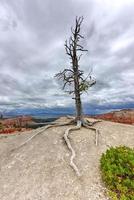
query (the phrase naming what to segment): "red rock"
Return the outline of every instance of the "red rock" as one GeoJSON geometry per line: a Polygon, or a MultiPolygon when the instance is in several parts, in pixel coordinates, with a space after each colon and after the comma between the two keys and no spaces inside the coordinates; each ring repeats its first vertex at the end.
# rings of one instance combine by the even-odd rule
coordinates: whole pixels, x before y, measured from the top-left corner
{"type": "Polygon", "coordinates": [[[100,119],[107,120],[111,121],[116,122],[127,124],[134,124],[134,109],[126,109],[124,110],[116,111],[108,113],[97,115],[96,114],[95,118],[100,119]]]}
{"type": "Polygon", "coordinates": [[[8,127],[16,127],[14,126],[18,127],[21,127],[26,125],[27,123],[32,121],[32,117],[30,116],[21,116],[23,117],[18,117],[14,118],[1,120],[0,122],[3,126],[8,127]]]}

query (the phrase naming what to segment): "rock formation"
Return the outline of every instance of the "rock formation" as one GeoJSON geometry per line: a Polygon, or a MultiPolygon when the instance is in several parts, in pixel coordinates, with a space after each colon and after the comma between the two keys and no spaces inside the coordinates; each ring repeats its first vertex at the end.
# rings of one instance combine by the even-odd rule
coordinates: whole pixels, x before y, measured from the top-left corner
{"type": "Polygon", "coordinates": [[[127,124],[132,124],[133,126],[134,122],[134,109],[123,109],[125,110],[116,111],[108,113],[102,114],[95,116],[95,118],[100,119],[111,121],[116,122],[127,124]]]}

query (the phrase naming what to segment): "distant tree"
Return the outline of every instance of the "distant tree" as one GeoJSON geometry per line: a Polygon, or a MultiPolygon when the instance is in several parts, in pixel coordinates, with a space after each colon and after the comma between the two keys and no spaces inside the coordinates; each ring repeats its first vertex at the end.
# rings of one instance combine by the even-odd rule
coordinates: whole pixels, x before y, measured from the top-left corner
{"type": "Polygon", "coordinates": [[[0,117],[0,119],[3,119],[3,114],[1,112],[0,117]]]}
{"type": "Polygon", "coordinates": [[[68,93],[73,95],[74,96],[73,99],[75,99],[76,113],[76,121],[80,121],[83,122],[82,109],[81,95],[85,92],[92,86],[96,83],[96,80],[92,78],[90,73],[86,76],[88,77],[84,77],[84,71],[80,69],[79,62],[81,58],[83,52],[87,51],[89,50],[84,49],[84,47],[80,44],[80,40],[85,38],[81,34],[81,25],[83,21],[83,17],[76,17],[75,23],[75,27],[73,28],[71,28],[71,33],[72,33],[68,41],[66,39],[65,44],[65,49],[66,53],[69,57],[71,60],[71,66],[56,74],[56,75],[54,76],[63,81],[64,85],[63,84],[63,89],[68,88],[69,85],[69,91],[67,91],[68,93]]]}
{"type": "Polygon", "coordinates": [[[5,114],[7,110],[5,109],[1,109],[0,112],[0,119],[3,119],[5,114]]]}

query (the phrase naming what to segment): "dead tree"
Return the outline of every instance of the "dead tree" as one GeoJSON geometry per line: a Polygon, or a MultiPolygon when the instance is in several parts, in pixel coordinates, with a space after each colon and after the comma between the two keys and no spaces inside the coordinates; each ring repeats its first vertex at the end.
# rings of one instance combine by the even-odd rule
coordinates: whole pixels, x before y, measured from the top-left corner
{"type": "Polygon", "coordinates": [[[5,109],[1,109],[0,112],[0,119],[3,119],[5,114],[7,110],[5,109]]]}
{"type": "Polygon", "coordinates": [[[81,26],[83,21],[83,17],[76,17],[75,24],[74,28],[71,28],[71,36],[68,42],[66,39],[65,44],[65,49],[66,53],[69,57],[71,60],[71,64],[70,68],[66,68],[62,71],[56,74],[55,77],[63,81],[63,89],[67,88],[70,90],[67,90],[68,93],[73,95],[73,99],[75,100],[76,112],[76,117],[74,118],[74,122],[77,122],[77,126],[72,128],[68,128],[65,132],[64,137],[65,140],[69,150],[70,150],[72,155],[70,161],[70,165],[74,170],[78,176],[80,175],[79,171],[77,167],[73,161],[75,157],[75,152],[71,145],[70,141],[68,136],[70,131],[78,130],[79,129],[83,126],[94,131],[95,131],[95,144],[98,145],[98,142],[99,130],[94,127],[90,127],[92,126],[99,121],[92,122],[92,123],[87,120],[83,118],[82,111],[82,107],[81,96],[83,92],[87,92],[88,89],[96,83],[96,80],[92,78],[91,73],[91,72],[86,76],[88,77],[84,77],[84,71],[80,69],[79,62],[81,58],[83,52],[87,51],[82,45],[80,42],[81,39],[85,39],[81,33],[81,26]]]}
{"type": "Polygon", "coordinates": [[[60,123],[56,122],[52,123],[45,127],[43,127],[22,144],[21,145],[17,147],[17,149],[25,145],[38,135],[42,133],[47,129],[53,127],[63,126],[67,126],[76,124],[76,126],[72,127],[72,126],[67,128],[63,137],[69,150],[71,153],[70,161],[70,165],[73,169],[78,177],[79,175],[80,177],[80,173],[78,168],[74,161],[76,154],[74,149],[69,138],[69,133],[72,131],[78,130],[83,126],[86,128],[93,130],[95,133],[95,144],[98,145],[98,142],[99,130],[92,126],[99,121],[90,122],[82,116],[82,110],[81,95],[85,92],[92,86],[97,82],[91,77],[91,73],[88,74],[87,77],[84,77],[84,71],[80,69],[79,64],[80,58],[81,60],[82,52],[86,51],[80,43],[80,39],[81,39],[85,38],[81,35],[80,31],[81,29],[81,25],[83,21],[83,17],[76,17],[75,26],[74,28],[71,28],[72,35],[69,40],[65,42],[65,47],[66,53],[69,57],[71,60],[71,67],[65,69],[61,72],[56,74],[55,77],[62,80],[64,84],[62,89],[65,89],[65,87],[68,87],[68,92],[73,95],[73,99],[75,99],[76,111],[76,117],[75,117],[68,122],[60,123]]]}
{"type": "Polygon", "coordinates": [[[84,52],[89,50],[84,49],[84,47],[80,44],[80,40],[85,38],[81,35],[80,30],[81,32],[81,25],[83,21],[83,17],[76,17],[75,26],[76,27],[72,28],[71,29],[72,34],[68,42],[66,39],[65,43],[65,47],[66,53],[69,57],[71,60],[71,64],[70,68],[66,68],[62,71],[56,74],[56,75],[54,76],[63,81],[64,84],[63,87],[64,90],[66,86],[67,87],[69,88],[69,94],[72,94],[75,101],[76,111],[76,116],[75,120],[78,122],[79,122],[83,123],[82,108],[81,95],[89,89],[89,87],[93,86],[96,82],[95,79],[92,78],[90,72],[87,77],[84,77],[84,71],[80,69],[79,62],[81,58],[83,52],[84,52]]]}

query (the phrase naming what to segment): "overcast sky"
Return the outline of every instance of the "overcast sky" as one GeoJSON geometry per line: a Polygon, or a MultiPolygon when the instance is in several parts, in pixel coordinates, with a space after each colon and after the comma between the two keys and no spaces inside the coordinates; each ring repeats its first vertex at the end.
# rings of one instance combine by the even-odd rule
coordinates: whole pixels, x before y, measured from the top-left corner
{"type": "Polygon", "coordinates": [[[93,69],[92,75],[97,79],[97,84],[89,90],[88,94],[83,95],[83,104],[91,106],[106,106],[109,110],[113,105],[117,107],[121,105],[128,106],[133,106],[134,98],[134,0],[0,0],[0,108],[2,109],[39,107],[43,108],[48,107],[56,107],[58,106],[67,107],[73,104],[75,101],[61,90],[61,85],[53,78],[55,73],[69,66],[69,62],[68,58],[65,54],[64,46],[64,42],[70,35],[70,27],[74,24],[75,16],[84,16],[84,21],[82,27],[82,33],[85,38],[82,43],[89,51],[82,57],[80,65],[87,75],[92,66],[93,69]]]}

